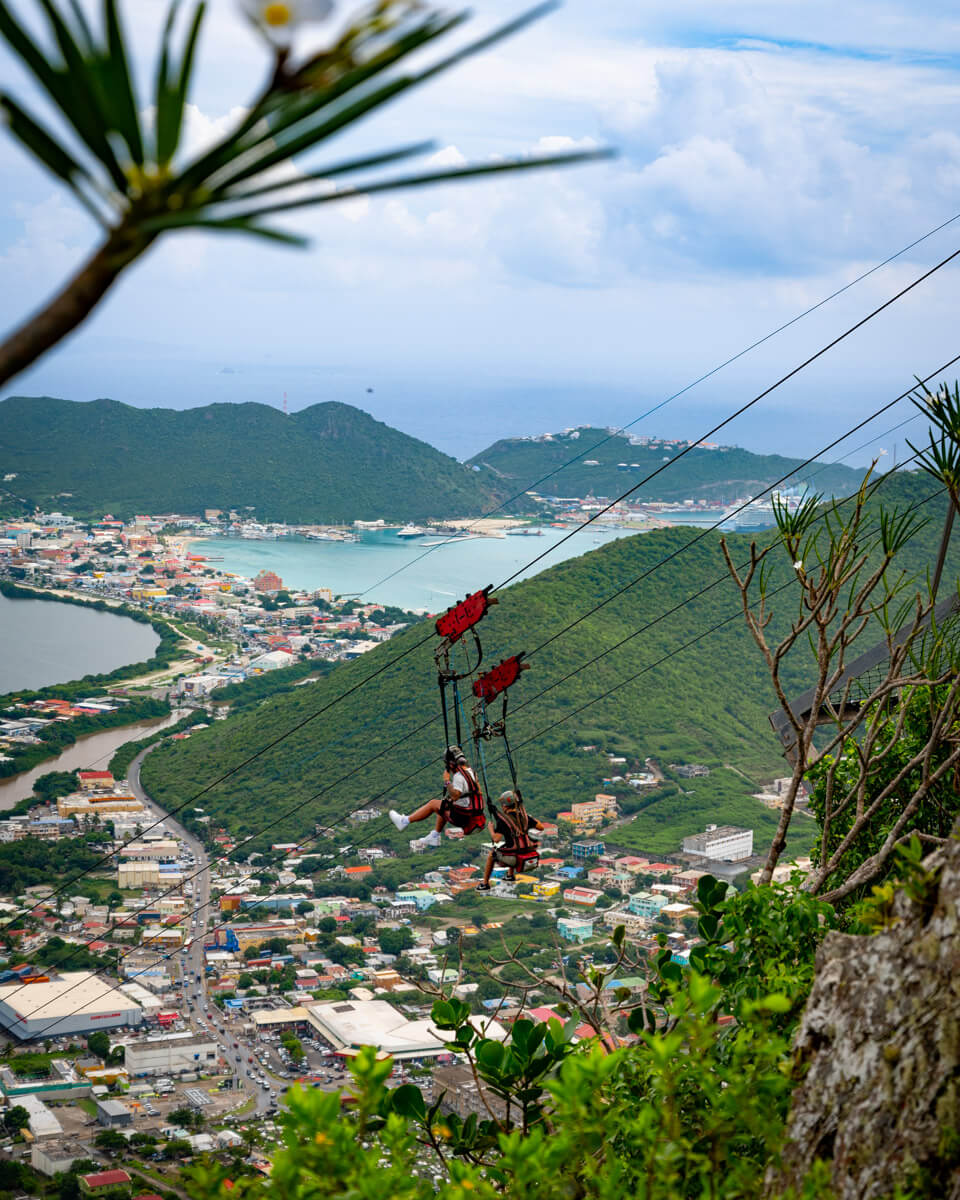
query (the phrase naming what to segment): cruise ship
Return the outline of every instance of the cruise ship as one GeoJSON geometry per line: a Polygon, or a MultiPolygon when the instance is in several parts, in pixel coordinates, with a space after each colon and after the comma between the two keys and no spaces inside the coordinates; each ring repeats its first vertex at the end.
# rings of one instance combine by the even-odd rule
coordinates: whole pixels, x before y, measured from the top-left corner
{"type": "Polygon", "coordinates": [[[396,532],[396,537],[408,539],[424,536],[428,531],[424,528],[416,526],[412,524],[407,524],[396,532]]]}

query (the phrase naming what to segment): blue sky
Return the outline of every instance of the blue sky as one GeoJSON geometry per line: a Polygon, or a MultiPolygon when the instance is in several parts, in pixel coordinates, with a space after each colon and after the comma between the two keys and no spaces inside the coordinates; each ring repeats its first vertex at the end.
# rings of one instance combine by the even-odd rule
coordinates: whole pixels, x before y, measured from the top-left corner
{"type": "MultiPolygon", "coordinates": [[[[335,148],[336,154],[433,136],[441,163],[577,145],[612,144],[620,157],[608,164],[365,200],[298,216],[290,223],[315,239],[306,253],[193,234],[162,244],[121,283],[92,321],[66,346],[17,381],[8,391],[184,407],[212,401],[254,400],[296,408],[330,398],[357,405],[464,458],[498,436],[532,433],[573,423],[621,424],[960,209],[960,21],[948,3],[711,0],[707,3],[570,0],[558,14],[384,112],[335,148]]],[[[953,265],[732,427],[723,439],[759,449],[806,453],[958,352],[953,301],[960,268],[953,265]]],[[[0,139],[0,325],[6,328],[43,299],[93,245],[94,232],[66,195],[30,165],[8,139],[0,139]]],[[[641,429],[695,436],[960,244],[960,221],[660,413],[641,429]]],[[[190,137],[196,146],[232,121],[264,71],[264,53],[227,0],[212,0],[191,116],[190,137]]],[[[123,9],[139,50],[142,79],[164,3],[128,0],[123,9]]],[[[502,0],[479,0],[475,31],[520,10],[502,0]]],[[[26,91],[15,68],[2,61],[15,93],[26,91]]]]}

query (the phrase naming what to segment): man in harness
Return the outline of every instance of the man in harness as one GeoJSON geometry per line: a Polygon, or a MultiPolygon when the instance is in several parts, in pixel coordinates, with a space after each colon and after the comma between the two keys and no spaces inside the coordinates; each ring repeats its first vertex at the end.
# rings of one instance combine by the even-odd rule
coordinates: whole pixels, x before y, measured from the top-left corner
{"type": "Polygon", "coordinates": [[[482,882],[477,885],[477,891],[485,892],[490,891],[490,880],[495,864],[508,868],[507,880],[515,881],[516,871],[535,868],[539,861],[539,848],[530,834],[531,830],[543,830],[541,822],[527,813],[521,796],[517,791],[509,790],[501,794],[498,807],[491,805],[494,825],[492,836],[496,844],[488,857],[482,882]]]}
{"type": "Polygon", "coordinates": [[[394,810],[390,810],[389,817],[398,830],[405,830],[409,824],[436,817],[435,828],[423,838],[411,840],[411,847],[415,850],[440,847],[442,830],[449,823],[468,834],[485,827],[484,802],[476,775],[469,765],[461,748],[457,745],[449,745],[444,755],[444,792],[442,796],[432,798],[408,817],[394,810]]]}

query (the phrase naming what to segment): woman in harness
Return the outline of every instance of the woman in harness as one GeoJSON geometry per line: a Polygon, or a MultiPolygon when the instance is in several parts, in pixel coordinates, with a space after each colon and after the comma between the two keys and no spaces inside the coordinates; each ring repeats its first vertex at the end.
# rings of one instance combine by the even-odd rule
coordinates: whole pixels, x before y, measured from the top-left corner
{"type": "Polygon", "coordinates": [[[436,817],[435,828],[422,839],[413,839],[411,848],[438,847],[441,843],[441,832],[449,822],[467,834],[483,828],[487,822],[483,812],[484,802],[476,776],[459,745],[450,745],[446,750],[444,760],[444,795],[429,800],[408,817],[394,810],[390,810],[389,817],[398,830],[405,830],[409,824],[436,817]]]}
{"type": "Polygon", "coordinates": [[[530,834],[531,830],[543,830],[541,822],[527,813],[520,795],[517,791],[509,790],[501,794],[499,801],[500,808],[491,805],[494,827],[492,835],[495,843],[504,843],[495,846],[488,856],[483,879],[476,890],[485,892],[490,890],[490,880],[494,865],[508,867],[508,880],[514,881],[517,868],[522,870],[539,859],[539,849],[530,834]]]}

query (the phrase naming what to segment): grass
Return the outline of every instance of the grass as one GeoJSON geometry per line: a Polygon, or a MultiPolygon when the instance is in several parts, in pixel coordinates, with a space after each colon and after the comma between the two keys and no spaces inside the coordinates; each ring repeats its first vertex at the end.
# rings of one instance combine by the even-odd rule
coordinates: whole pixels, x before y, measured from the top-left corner
{"type": "Polygon", "coordinates": [[[97,1113],[96,1103],[91,1098],[80,1098],[75,1101],[76,1106],[78,1107],[89,1116],[96,1117],[97,1113]]]}
{"type": "MultiPolygon", "coordinates": [[[[681,795],[672,790],[668,794],[651,797],[649,803],[627,824],[611,832],[610,844],[650,856],[679,853],[683,837],[704,831],[707,824],[731,825],[754,830],[754,851],[761,854],[770,843],[777,827],[778,814],[751,796],[742,777],[725,767],[712,770],[708,777],[680,781],[681,795]]],[[[816,832],[814,823],[795,819],[791,826],[788,850],[791,858],[808,854],[816,832]]]]}

